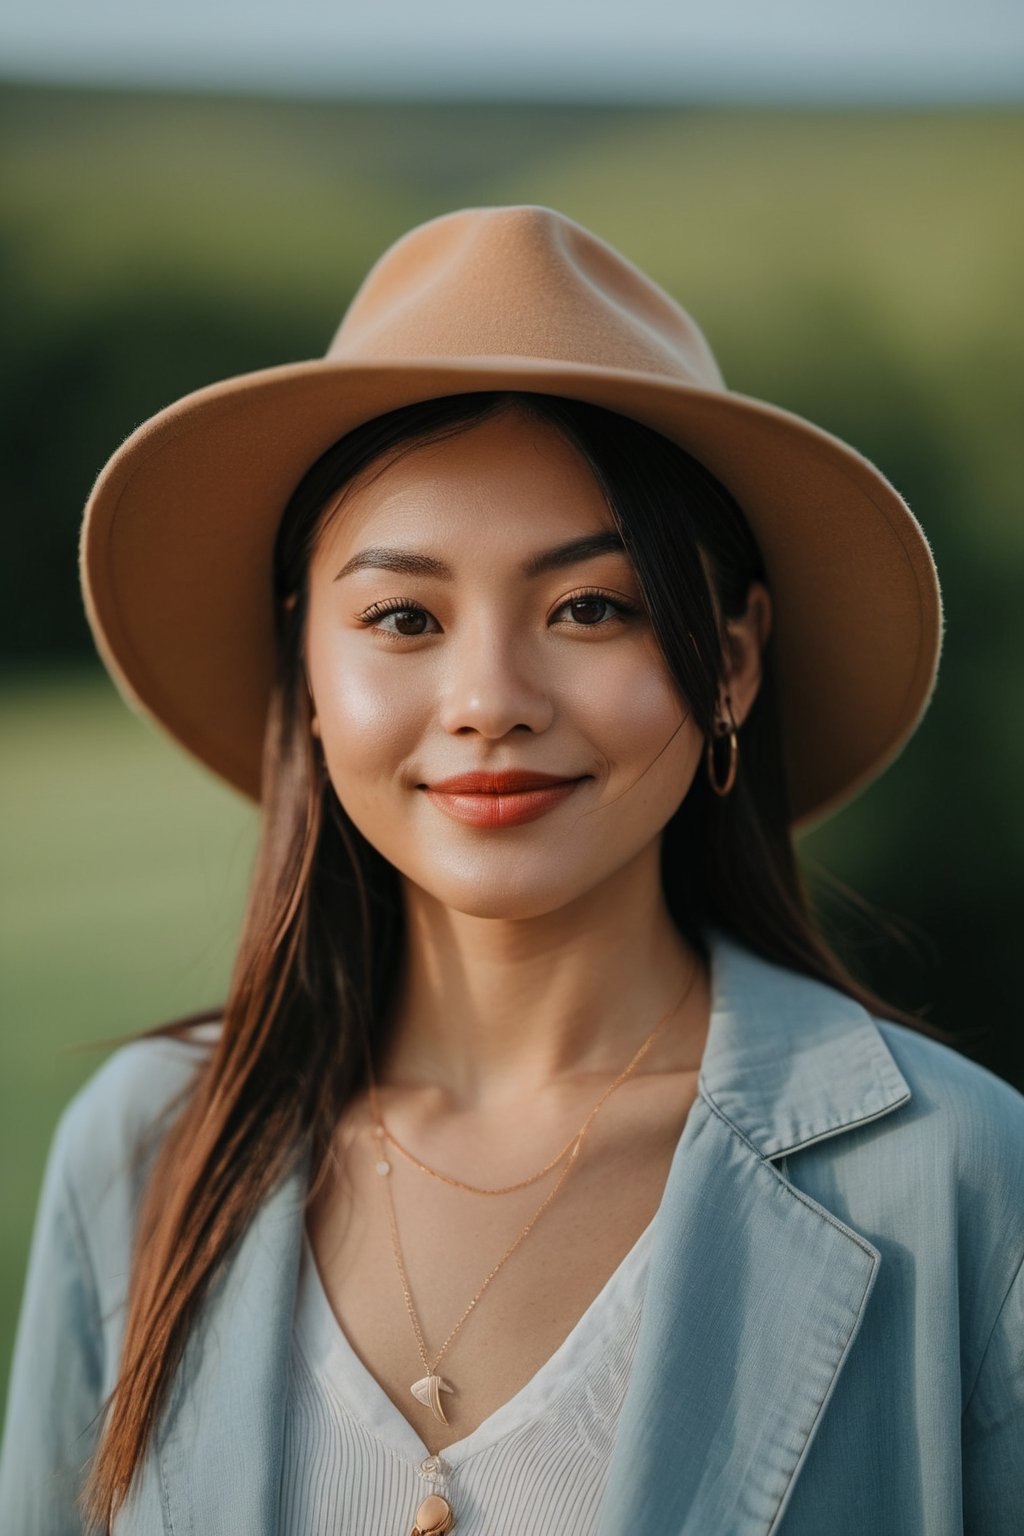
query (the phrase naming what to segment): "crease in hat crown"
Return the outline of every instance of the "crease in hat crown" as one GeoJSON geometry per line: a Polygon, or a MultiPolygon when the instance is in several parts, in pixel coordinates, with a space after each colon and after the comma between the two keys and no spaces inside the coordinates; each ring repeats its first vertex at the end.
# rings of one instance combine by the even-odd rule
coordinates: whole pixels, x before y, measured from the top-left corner
{"type": "Polygon", "coordinates": [[[432,219],[401,236],[373,265],[354,296],[326,354],[330,361],[413,360],[496,357],[541,360],[651,375],[709,390],[724,390],[724,380],[705,337],[690,315],[643,272],[601,239],[560,212],[539,204],[464,209],[432,219]]]}

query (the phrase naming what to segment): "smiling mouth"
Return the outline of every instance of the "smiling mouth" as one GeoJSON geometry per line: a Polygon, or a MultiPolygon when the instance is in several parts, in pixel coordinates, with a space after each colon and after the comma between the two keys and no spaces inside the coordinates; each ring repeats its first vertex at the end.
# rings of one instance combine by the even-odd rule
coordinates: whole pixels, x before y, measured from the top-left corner
{"type": "Polygon", "coordinates": [[[421,785],[431,803],[451,818],[464,824],[485,828],[497,828],[523,824],[545,815],[571,796],[584,781],[582,777],[568,780],[550,779],[543,783],[535,779],[530,787],[465,789],[461,787],[462,781],[456,781],[456,787],[421,785]]]}

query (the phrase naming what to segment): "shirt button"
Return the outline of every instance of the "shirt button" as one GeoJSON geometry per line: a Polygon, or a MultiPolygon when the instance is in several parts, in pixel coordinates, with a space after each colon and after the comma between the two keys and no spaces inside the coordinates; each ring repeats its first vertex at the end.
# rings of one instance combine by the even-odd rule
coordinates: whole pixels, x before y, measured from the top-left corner
{"type": "Polygon", "coordinates": [[[450,1468],[441,1456],[433,1455],[425,1458],[421,1461],[418,1468],[420,1475],[427,1477],[444,1477],[450,1468]]]}

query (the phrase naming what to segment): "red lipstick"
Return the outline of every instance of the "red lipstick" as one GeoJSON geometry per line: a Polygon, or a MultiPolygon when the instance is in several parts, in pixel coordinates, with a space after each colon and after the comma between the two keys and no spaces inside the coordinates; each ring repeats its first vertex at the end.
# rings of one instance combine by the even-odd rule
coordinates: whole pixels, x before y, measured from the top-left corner
{"type": "Polygon", "coordinates": [[[542,816],[568,798],[583,780],[535,771],[508,770],[497,773],[472,772],[452,777],[424,787],[430,801],[453,819],[468,825],[495,828],[522,824],[542,816]]]}

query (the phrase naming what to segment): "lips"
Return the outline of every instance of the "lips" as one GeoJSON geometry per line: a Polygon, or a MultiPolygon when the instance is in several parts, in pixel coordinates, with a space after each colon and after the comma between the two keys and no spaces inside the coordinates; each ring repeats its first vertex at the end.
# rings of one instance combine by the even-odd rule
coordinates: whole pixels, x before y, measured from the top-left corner
{"type": "Polygon", "coordinates": [[[472,772],[459,775],[425,786],[437,793],[448,794],[506,794],[548,788],[554,785],[575,782],[577,777],[522,770],[509,770],[498,773],[472,772]]]}
{"type": "Polygon", "coordinates": [[[587,776],[573,778],[527,770],[510,770],[500,773],[476,772],[460,775],[423,787],[430,802],[454,821],[481,828],[499,828],[519,825],[545,815],[574,793],[587,776]]]}

